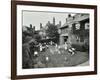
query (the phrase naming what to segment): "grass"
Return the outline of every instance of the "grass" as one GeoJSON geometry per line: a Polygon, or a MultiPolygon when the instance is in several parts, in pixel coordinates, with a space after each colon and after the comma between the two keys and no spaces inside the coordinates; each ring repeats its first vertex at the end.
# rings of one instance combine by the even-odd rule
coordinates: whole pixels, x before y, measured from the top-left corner
{"type": "Polygon", "coordinates": [[[76,54],[72,55],[68,53],[69,52],[62,49],[61,53],[56,52],[54,47],[53,46],[49,48],[51,49],[47,49],[45,52],[43,52],[39,53],[39,56],[35,59],[37,63],[36,65],[38,66],[35,68],[39,67],[37,68],[43,67],[41,68],[50,67],[65,67],[72,66],[76,66],[89,60],[88,58],[88,54],[89,53],[85,52],[76,51],[76,54]],[[47,57],[49,58],[47,62],[46,60],[46,56],[47,57]],[[51,50],[54,52],[52,54],[50,51],[51,50]]]}

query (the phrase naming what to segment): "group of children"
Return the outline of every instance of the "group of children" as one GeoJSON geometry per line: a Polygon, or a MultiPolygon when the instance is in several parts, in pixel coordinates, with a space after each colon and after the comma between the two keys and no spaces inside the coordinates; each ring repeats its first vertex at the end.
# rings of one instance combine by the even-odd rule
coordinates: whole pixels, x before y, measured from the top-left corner
{"type": "Polygon", "coordinates": [[[73,55],[74,55],[76,50],[74,50],[76,49],[72,47],[70,43],[65,42],[65,50],[69,50],[67,51],[72,54],[73,55]]]}
{"type": "MultiPolygon", "coordinates": [[[[64,48],[67,52],[68,50],[68,54],[69,53],[72,55],[74,55],[76,50],[74,50],[76,49],[71,46],[71,43],[65,42],[63,49],[64,48]]],[[[49,44],[48,46],[46,43],[44,47],[40,42],[38,46],[40,52],[42,52],[46,49],[49,48],[49,44]]],[[[59,55],[61,53],[60,50],[62,47],[57,44],[55,44],[55,51],[58,52],[59,55]]],[[[38,55],[38,51],[34,51],[34,55],[38,55]]],[[[51,40],[50,45],[53,45],[53,42],[51,40]]],[[[51,51],[52,53],[52,50],[51,51]]]]}
{"type": "Polygon", "coordinates": [[[71,53],[69,54],[74,55],[76,50],[74,50],[76,49],[72,47],[70,43],[64,42],[66,43],[62,46],[64,47],[58,46],[56,43],[55,48],[55,50],[60,54],[61,53],[60,50],[62,48],[66,51],[68,51],[68,53],[71,53]]]}

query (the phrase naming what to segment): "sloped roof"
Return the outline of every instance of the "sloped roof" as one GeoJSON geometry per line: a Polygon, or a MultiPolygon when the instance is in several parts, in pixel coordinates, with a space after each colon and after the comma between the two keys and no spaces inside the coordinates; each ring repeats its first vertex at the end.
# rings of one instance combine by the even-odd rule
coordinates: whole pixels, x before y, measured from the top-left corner
{"type": "Polygon", "coordinates": [[[75,17],[73,19],[65,23],[64,24],[64,25],[60,27],[60,29],[66,27],[70,24],[72,24],[76,22],[79,22],[83,20],[89,19],[89,15],[83,14],[84,15],[79,17],[78,14],[75,15],[70,18],[75,17]]]}

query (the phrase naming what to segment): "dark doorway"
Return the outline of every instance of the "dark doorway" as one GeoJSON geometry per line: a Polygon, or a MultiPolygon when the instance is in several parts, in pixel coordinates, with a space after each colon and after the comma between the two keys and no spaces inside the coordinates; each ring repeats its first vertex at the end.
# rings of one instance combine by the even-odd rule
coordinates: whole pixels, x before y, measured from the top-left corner
{"type": "Polygon", "coordinates": [[[64,43],[67,42],[68,36],[64,36],[64,43]]]}

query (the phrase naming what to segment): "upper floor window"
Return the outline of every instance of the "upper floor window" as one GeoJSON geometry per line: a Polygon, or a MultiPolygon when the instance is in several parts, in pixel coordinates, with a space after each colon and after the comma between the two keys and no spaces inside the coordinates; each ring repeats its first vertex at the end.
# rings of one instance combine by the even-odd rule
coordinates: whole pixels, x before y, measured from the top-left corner
{"type": "Polygon", "coordinates": [[[89,23],[85,23],[85,29],[89,29],[89,23]]]}
{"type": "Polygon", "coordinates": [[[78,30],[80,29],[80,23],[76,23],[75,25],[75,29],[78,30]]]}

